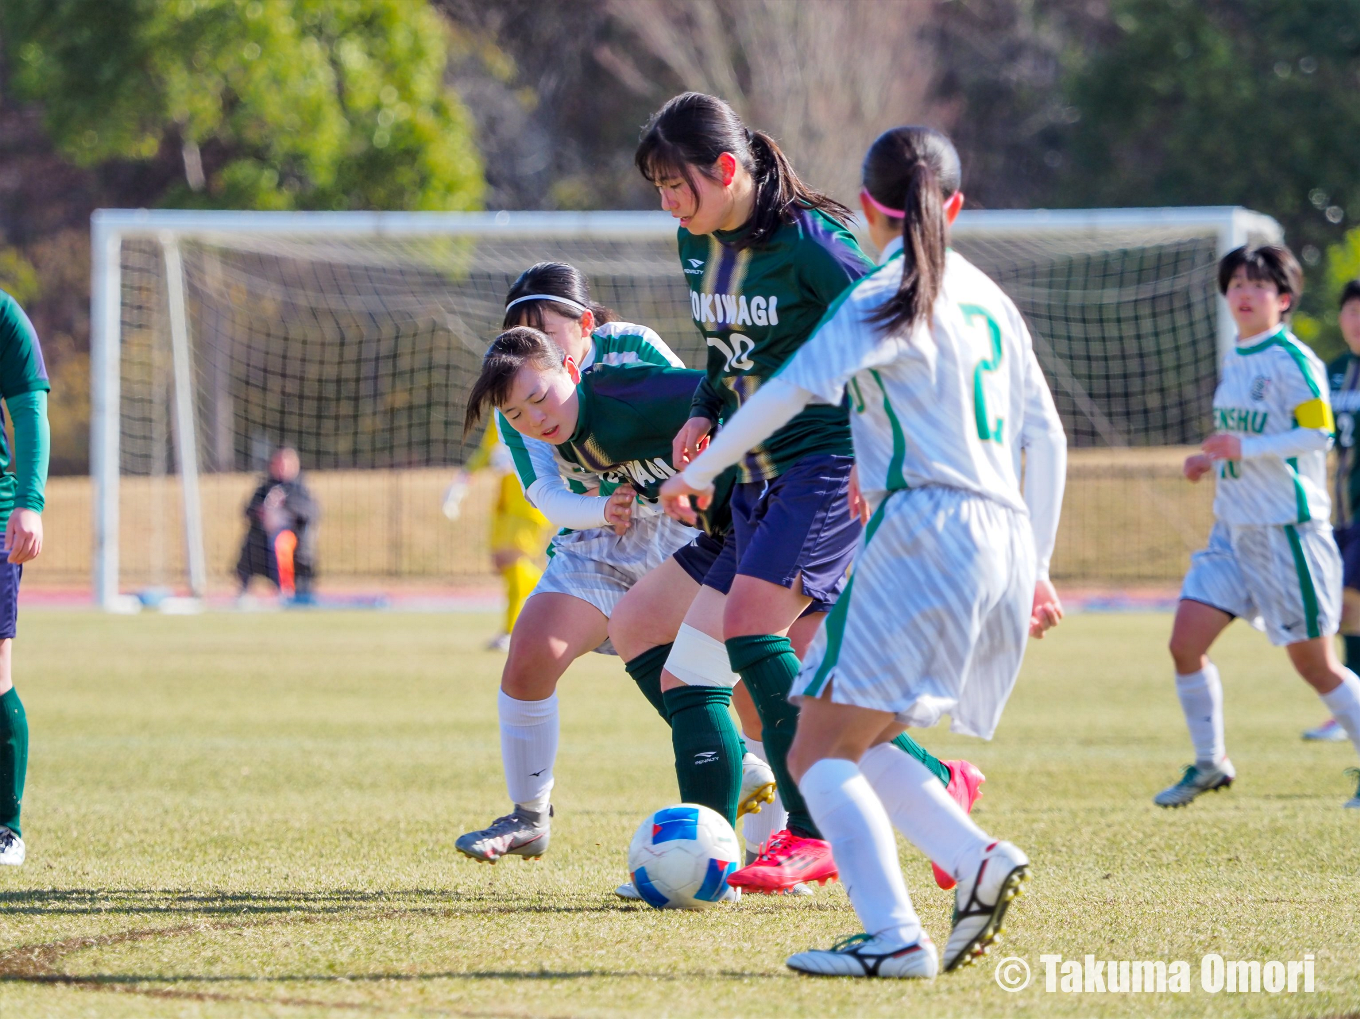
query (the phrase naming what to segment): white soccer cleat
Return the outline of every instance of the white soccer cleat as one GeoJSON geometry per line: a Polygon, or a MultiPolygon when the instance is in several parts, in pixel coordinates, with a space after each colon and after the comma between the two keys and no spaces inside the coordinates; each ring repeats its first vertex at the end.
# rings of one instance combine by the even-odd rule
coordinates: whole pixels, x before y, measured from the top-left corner
{"type": "Polygon", "coordinates": [[[1336,718],[1330,718],[1315,728],[1305,730],[1301,737],[1307,741],[1346,742],[1350,738],[1336,718]]]}
{"type": "Polygon", "coordinates": [[[1355,795],[1343,805],[1345,808],[1354,809],[1360,809],[1360,768],[1350,768],[1345,771],[1346,776],[1357,781],[1357,790],[1355,795]]]}
{"type": "Polygon", "coordinates": [[[1028,878],[1029,862],[1027,855],[1009,842],[1000,841],[987,847],[975,872],[958,880],[952,930],[944,954],[944,969],[950,971],[968,965],[986,953],[991,944],[999,940],[1003,930],[1002,921],[1013,899],[1022,893],[1022,882],[1028,878]]]}
{"type": "Polygon", "coordinates": [[[935,946],[925,934],[914,944],[903,946],[898,943],[889,944],[867,934],[860,934],[844,939],[829,950],[810,950],[790,956],[785,962],[789,968],[809,975],[862,977],[931,979],[937,975],[939,964],[935,946]]]}
{"type": "Polygon", "coordinates": [[[1206,767],[1196,764],[1186,766],[1181,779],[1176,783],[1159,792],[1154,798],[1154,804],[1164,807],[1180,807],[1188,804],[1203,793],[1228,788],[1235,779],[1235,770],[1230,761],[1225,758],[1220,764],[1206,767]]]}
{"type": "Polygon", "coordinates": [[[26,849],[25,844],[21,837],[6,826],[0,825],[0,865],[15,866],[23,865],[26,857],[26,849]]]}
{"type": "Polygon", "coordinates": [[[774,773],[768,764],[752,753],[748,752],[743,756],[742,769],[742,780],[738,805],[738,817],[751,813],[760,813],[764,804],[773,802],[776,794],[776,785],[774,773]]]}
{"type": "Polygon", "coordinates": [[[533,815],[518,809],[493,821],[488,828],[467,833],[457,839],[455,846],[458,852],[480,862],[494,863],[504,856],[516,855],[529,859],[541,858],[549,847],[552,807],[542,815],[533,815]]]}
{"type": "Polygon", "coordinates": [[[504,653],[509,651],[511,636],[507,633],[498,636],[489,641],[485,646],[487,651],[500,652],[504,653]]]}

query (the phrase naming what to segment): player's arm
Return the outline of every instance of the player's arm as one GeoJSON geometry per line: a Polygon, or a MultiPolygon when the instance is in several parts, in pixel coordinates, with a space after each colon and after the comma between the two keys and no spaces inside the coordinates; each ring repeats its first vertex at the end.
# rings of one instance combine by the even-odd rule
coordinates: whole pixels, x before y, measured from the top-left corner
{"type": "Polygon", "coordinates": [[[1020,439],[1025,455],[1024,498],[1030,513],[1036,553],[1037,576],[1030,626],[1031,635],[1038,638],[1062,619],[1063,612],[1060,600],[1050,578],[1050,564],[1055,545],[1065,487],[1067,456],[1067,440],[1051,394],[1026,334],[1027,359],[1025,377],[1025,410],[1020,439]]]}
{"type": "Polygon", "coordinates": [[[647,363],[680,368],[686,367],[682,359],[678,357],[658,333],[646,326],[642,326],[639,345],[637,351],[640,360],[647,363]]]}
{"type": "Polygon", "coordinates": [[[1201,448],[1204,454],[1214,460],[1242,460],[1273,456],[1281,459],[1329,450],[1335,426],[1328,392],[1313,376],[1313,368],[1307,361],[1290,364],[1279,379],[1281,401],[1291,415],[1294,427],[1288,430],[1267,435],[1239,435],[1231,433],[1217,433],[1206,439],[1201,448]]]}
{"type": "Polygon", "coordinates": [[[605,526],[608,497],[573,492],[563,476],[552,446],[539,440],[527,438],[516,431],[497,410],[494,421],[501,440],[509,451],[514,470],[528,502],[537,509],[556,527],[582,530],[605,526]]]}
{"type": "Polygon", "coordinates": [[[5,539],[9,563],[20,564],[34,559],[42,551],[43,533],[41,514],[45,505],[45,490],[50,458],[50,431],[47,413],[48,392],[39,390],[6,397],[5,401],[14,427],[17,491],[14,508],[7,523],[5,539]]]}
{"type": "Polygon", "coordinates": [[[690,524],[696,518],[689,496],[697,496],[700,510],[709,504],[714,478],[789,422],[810,403],[817,401],[835,405],[841,401],[847,380],[858,370],[887,363],[896,353],[891,340],[883,340],[861,322],[857,309],[844,304],[838,312],[830,313],[808,341],[736,413],[683,472],[667,481],[660,491],[662,506],[670,516],[690,524]]]}

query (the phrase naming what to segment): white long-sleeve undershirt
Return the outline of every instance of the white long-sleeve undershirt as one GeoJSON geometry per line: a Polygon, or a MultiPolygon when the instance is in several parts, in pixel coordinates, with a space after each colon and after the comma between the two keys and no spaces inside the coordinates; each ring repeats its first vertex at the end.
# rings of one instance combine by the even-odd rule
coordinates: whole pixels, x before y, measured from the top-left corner
{"type": "Polygon", "coordinates": [[[687,484],[696,489],[708,488],[722,471],[740,461],[747,451],[757,447],[796,415],[814,399],[813,394],[784,380],[774,378],[762,386],[721,429],[706,448],[685,470],[682,475],[687,484]]]}
{"type": "Polygon", "coordinates": [[[609,498],[572,492],[560,475],[536,479],[525,492],[527,500],[537,509],[556,527],[582,530],[606,526],[605,508],[609,498]]]}
{"type": "Polygon", "coordinates": [[[1027,414],[1020,442],[1025,453],[1023,496],[1030,515],[1035,547],[1038,580],[1048,580],[1052,555],[1055,547],[1066,477],[1067,445],[1065,433],[1057,416],[1027,414]]]}
{"type": "Polygon", "coordinates": [[[1309,453],[1326,452],[1331,442],[1331,433],[1324,429],[1298,427],[1288,431],[1271,435],[1243,436],[1240,440],[1243,460],[1271,455],[1284,459],[1309,453]]]}

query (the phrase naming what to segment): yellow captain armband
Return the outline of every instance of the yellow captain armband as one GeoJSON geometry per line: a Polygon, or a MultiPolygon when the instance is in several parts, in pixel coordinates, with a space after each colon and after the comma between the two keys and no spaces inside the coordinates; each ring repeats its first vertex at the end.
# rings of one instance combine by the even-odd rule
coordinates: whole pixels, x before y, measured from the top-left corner
{"type": "Polygon", "coordinates": [[[1293,414],[1298,427],[1323,429],[1329,432],[1335,432],[1335,423],[1331,407],[1327,401],[1320,397],[1299,405],[1294,410],[1293,414]]]}

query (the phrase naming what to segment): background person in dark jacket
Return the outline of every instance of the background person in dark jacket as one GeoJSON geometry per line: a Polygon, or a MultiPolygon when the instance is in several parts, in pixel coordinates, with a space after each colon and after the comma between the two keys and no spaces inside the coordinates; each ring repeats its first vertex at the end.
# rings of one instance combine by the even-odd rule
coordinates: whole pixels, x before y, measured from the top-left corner
{"type": "Polygon", "coordinates": [[[315,570],[315,529],[319,516],[319,507],[301,479],[299,458],[295,449],[283,446],[271,456],[266,477],[256,489],[244,511],[250,525],[236,567],[241,596],[246,593],[251,577],[264,576],[284,594],[300,601],[310,601],[315,570]]]}

